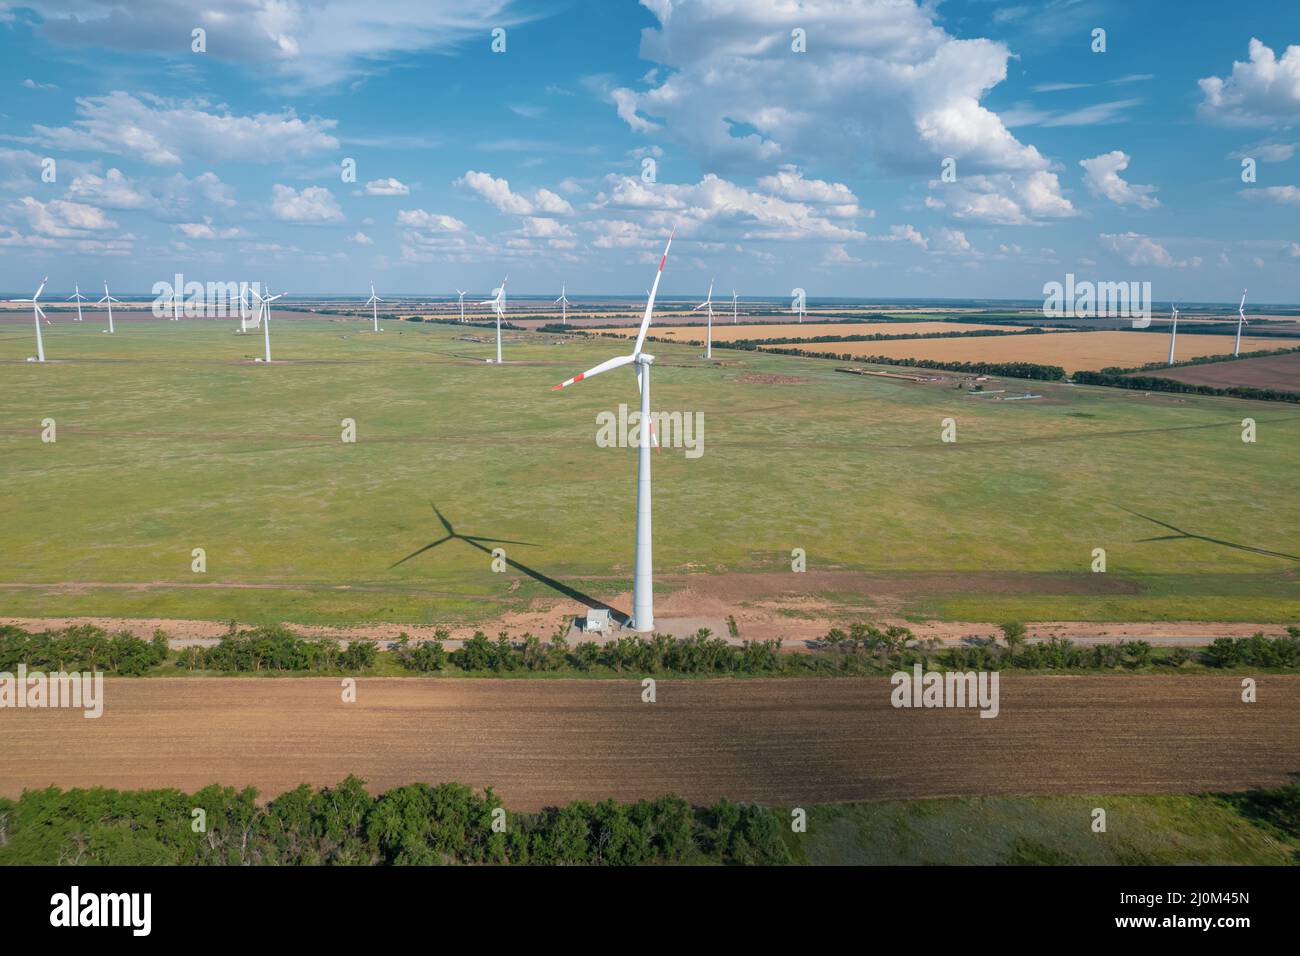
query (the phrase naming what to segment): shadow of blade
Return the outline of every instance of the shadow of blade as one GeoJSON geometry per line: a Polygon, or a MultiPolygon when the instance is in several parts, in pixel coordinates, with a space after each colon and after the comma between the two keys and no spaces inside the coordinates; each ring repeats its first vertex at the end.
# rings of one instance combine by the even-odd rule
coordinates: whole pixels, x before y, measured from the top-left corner
{"type": "MultiPolygon", "coordinates": [[[[507,564],[540,583],[571,599],[593,608],[607,610],[622,625],[629,624],[631,616],[596,598],[530,567],[508,557],[504,557],[507,564]]],[[[462,539],[472,546],[490,555],[492,550],[472,540],[462,539]]]]}

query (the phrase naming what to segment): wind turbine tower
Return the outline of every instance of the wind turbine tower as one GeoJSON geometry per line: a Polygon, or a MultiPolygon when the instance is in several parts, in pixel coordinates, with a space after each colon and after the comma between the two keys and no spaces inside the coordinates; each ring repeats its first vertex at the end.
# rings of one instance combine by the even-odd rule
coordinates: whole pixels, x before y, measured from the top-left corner
{"type": "Polygon", "coordinates": [[[638,429],[638,463],[636,509],[636,542],[635,546],[632,629],[643,633],[654,630],[653,599],[653,580],[651,444],[654,440],[650,404],[650,369],[655,356],[644,353],[642,349],[652,317],[655,298],[672,239],[671,233],[646,302],[645,311],[633,351],[606,361],[553,387],[554,392],[611,369],[630,364],[634,366],[640,397],[640,425],[638,429]]]}
{"type": "Polygon", "coordinates": [[[692,311],[697,311],[702,308],[707,308],[707,313],[706,352],[703,358],[711,359],[711,329],[713,316],[713,312],[711,299],[714,280],[711,279],[706,301],[695,307],[692,311]]]}

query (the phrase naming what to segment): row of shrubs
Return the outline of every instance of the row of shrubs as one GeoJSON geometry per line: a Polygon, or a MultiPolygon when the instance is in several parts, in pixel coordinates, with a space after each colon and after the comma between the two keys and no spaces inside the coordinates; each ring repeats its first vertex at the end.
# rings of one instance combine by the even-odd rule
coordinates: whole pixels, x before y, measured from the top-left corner
{"type": "Polygon", "coordinates": [[[601,645],[589,641],[571,647],[560,633],[545,642],[527,633],[518,644],[502,631],[494,642],[479,631],[458,649],[447,653],[442,644],[451,635],[439,628],[433,641],[410,645],[404,634],[397,644],[398,660],[406,669],[423,672],[444,671],[453,667],[461,671],[502,673],[560,671],[589,671],[602,667],[618,672],[702,674],[777,674],[784,668],[780,641],[747,641],[738,646],[713,636],[707,628],[690,637],[679,638],[658,634],[648,637],[635,635],[620,637],[601,645]]]}
{"type": "MultiPolygon", "coordinates": [[[[659,634],[622,636],[602,644],[586,642],[570,646],[559,631],[547,642],[527,633],[517,641],[502,631],[494,641],[479,631],[454,651],[445,649],[451,633],[438,628],[432,641],[412,642],[404,633],[393,647],[393,657],[403,669],[417,673],[585,673],[599,670],[635,674],[815,676],[887,673],[916,664],[958,670],[1133,670],[1156,666],[1180,667],[1193,662],[1212,668],[1241,667],[1300,668],[1300,628],[1291,627],[1280,637],[1219,638],[1203,648],[1156,649],[1140,640],[1085,646],[1057,637],[1029,644],[1023,624],[1002,624],[1000,641],[991,636],[964,646],[944,647],[937,639],[919,640],[909,628],[857,622],[845,629],[833,628],[813,650],[783,653],[781,640],[730,643],[704,629],[685,639],[659,634]]],[[[376,666],[379,651],[372,641],[301,637],[279,625],[240,630],[233,626],[213,647],[186,646],[174,655],[173,666],[183,669],[237,673],[361,672],[376,666]]],[[[32,634],[12,626],[0,626],[0,671],[14,672],[22,662],[31,670],[98,671],[138,677],[169,660],[166,634],[157,630],[150,641],[86,625],[32,634]]]]}
{"type": "Polygon", "coordinates": [[[208,647],[193,646],[182,649],[178,656],[177,665],[188,670],[210,670],[240,672],[343,671],[358,671],[373,666],[377,658],[377,649],[371,641],[350,641],[345,648],[334,638],[302,638],[282,626],[265,626],[237,631],[232,624],[231,630],[216,645],[208,647]]]}
{"type": "Polygon", "coordinates": [[[422,865],[437,864],[636,865],[672,863],[783,864],[791,862],[777,814],[763,807],[724,800],[707,807],[694,807],[675,795],[634,802],[576,802],[532,814],[506,811],[491,789],[478,793],[461,784],[411,784],[372,797],[358,778],[350,776],[335,787],[315,790],[304,784],[259,807],[256,790],[211,786],[190,795],[174,790],[139,791],[46,789],[26,791],[17,801],[0,800],[0,865],[422,865]],[[204,810],[204,832],[194,832],[195,809],[204,810]]]}
{"type": "Polygon", "coordinates": [[[14,673],[20,664],[26,664],[29,670],[58,671],[96,671],[133,676],[141,675],[165,660],[168,652],[167,636],[161,631],[156,631],[151,641],[144,641],[125,631],[112,634],[101,628],[85,625],[33,633],[12,625],[0,625],[0,671],[14,673]]]}
{"type": "Polygon", "coordinates": [[[1180,646],[1158,652],[1148,641],[1136,640],[1082,646],[1070,640],[1053,636],[1047,641],[1028,643],[1025,625],[1013,622],[1001,625],[1001,644],[993,636],[969,645],[944,648],[935,640],[917,641],[909,628],[894,626],[882,630],[870,624],[856,623],[846,631],[834,628],[823,643],[841,662],[841,672],[881,672],[910,667],[919,661],[923,666],[965,671],[1014,669],[1035,670],[1135,670],[1155,666],[1181,667],[1192,662],[1213,668],[1248,666],[1268,668],[1300,668],[1300,627],[1288,626],[1286,635],[1270,638],[1260,632],[1249,638],[1219,638],[1202,648],[1180,646]]]}

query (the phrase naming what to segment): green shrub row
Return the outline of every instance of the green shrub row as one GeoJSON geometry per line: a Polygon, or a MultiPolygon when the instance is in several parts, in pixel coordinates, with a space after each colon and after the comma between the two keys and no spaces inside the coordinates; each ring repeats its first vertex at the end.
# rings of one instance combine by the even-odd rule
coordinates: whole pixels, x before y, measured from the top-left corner
{"type": "Polygon", "coordinates": [[[256,790],[211,786],[190,795],[176,790],[130,791],[90,789],[26,791],[17,801],[0,800],[0,865],[418,865],[443,864],[630,865],[674,863],[783,864],[790,862],[777,816],[765,807],[722,800],[708,807],[694,807],[674,795],[634,802],[576,802],[532,814],[506,811],[491,789],[478,793],[461,784],[410,784],[372,798],[358,778],[350,776],[334,788],[313,789],[304,784],[259,807],[256,790]]]}

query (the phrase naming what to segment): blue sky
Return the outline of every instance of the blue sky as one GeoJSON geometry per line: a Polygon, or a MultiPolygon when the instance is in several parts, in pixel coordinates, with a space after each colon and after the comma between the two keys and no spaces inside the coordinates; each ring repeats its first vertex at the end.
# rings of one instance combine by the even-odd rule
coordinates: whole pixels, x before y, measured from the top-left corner
{"type": "Polygon", "coordinates": [[[0,289],[26,293],[47,272],[53,286],[142,291],[181,270],[189,281],[258,281],[299,293],[411,293],[489,290],[507,272],[517,293],[638,294],[648,283],[668,229],[679,229],[664,291],[701,297],[710,279],[743,295],[877,296],[1039,298],[1043,283],[1065,277],[1151,280],[1156,299],[1232,301],[1249,285],[1253,302],[1300,303],[1300,6],[1290,0],[1244,4],[1094,0],[783,2],[704,0],[501,2],[305,0],[40,0],[0,3],[0,289]],[[192,28],[206,29],[207,52],[191,51],[192,28]],[[1242,158],[1255,160],[1256,182],[1242,182],[1242,158]],[[1092,52],[1095,28],[1105,29],[1106,52],[1092,52]],[[495,28],[505,29],[505,52],[490,49],[495,28]],[[941,179],[944,159],[955,159],[955,182],[941,179]],[[356,161],[356,183],[340,176],[347,158],[356,161]],[[56,160],[54,182],[42,181],[44,159],[56,160]],[[794,29],[804,30],[806,51],[792,51],[794,29]]]}

